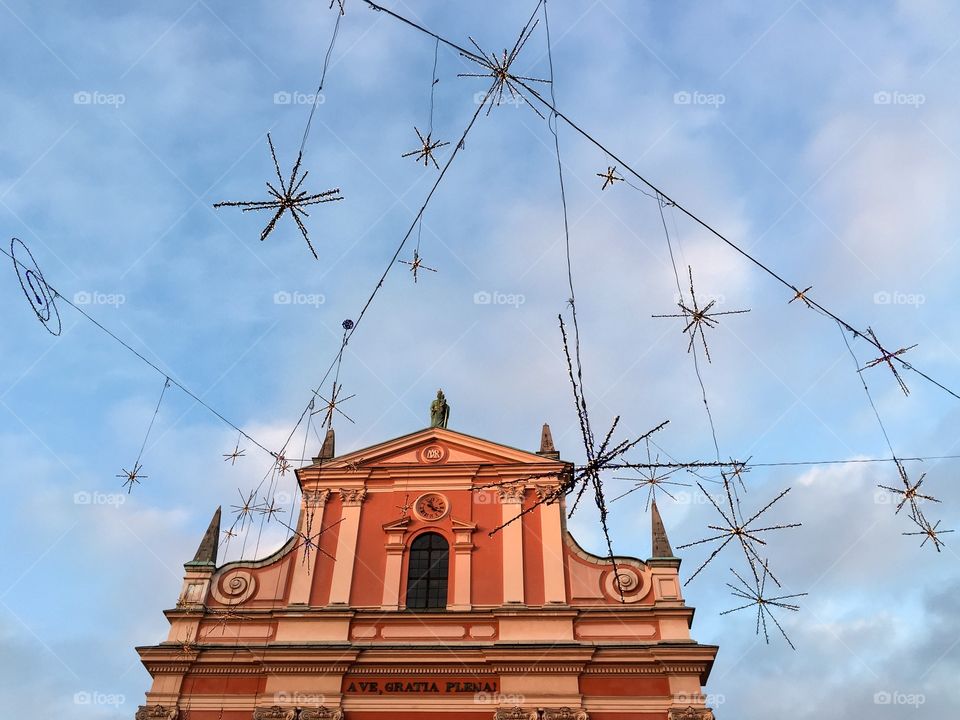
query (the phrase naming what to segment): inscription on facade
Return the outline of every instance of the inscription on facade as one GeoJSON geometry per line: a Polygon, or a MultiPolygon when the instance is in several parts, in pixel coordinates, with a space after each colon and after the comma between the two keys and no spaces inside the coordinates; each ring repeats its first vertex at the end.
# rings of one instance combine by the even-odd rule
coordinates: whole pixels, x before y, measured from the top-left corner
{"type": "Polygon", "coordinates": [[[441,678],[390,680],[364,680],[345,678],[343,693],[382,695],[405,694],[438,695],[488,693],[498,693],[498,682],[494,680],[454,680],[441,678]]]}

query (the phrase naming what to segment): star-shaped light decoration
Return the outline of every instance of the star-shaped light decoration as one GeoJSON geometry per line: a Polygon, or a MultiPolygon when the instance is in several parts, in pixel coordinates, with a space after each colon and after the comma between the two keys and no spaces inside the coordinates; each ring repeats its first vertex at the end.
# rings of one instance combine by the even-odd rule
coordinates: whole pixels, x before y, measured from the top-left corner
{"type": "Polygon", "coordinates": [[[289,211],[314,257],[318,259],[302,217],[309,217],[309,213],[303,208],[313,205],[342,200],[339,187],[319,193],[310,194],[300,188],[310,171],[299,175],[303,154],[301,150],[294,165],[288,183],[282,176],[270,134],[268,133],[267,138],[280,187],[280,191],[269,182],[266,183],[270,196],[274,199],[259,201],[235,201],[214,203],[214,208],[227,207],[240,207],[243,212],[267,210],[276,211],[261,233],[260,240],[265,240],[273,231],[277,223],[285,212],[289,211]]]}
{"type": "Polygon", "coordinates": [[[614,476],[614,479],[635,481],[635,487],[613,499],[611,503],[644,488],[647,488],[647,496],[645,506],[645,512],[649,509],[650,503],[656,501],[656,491],[661,491],[676,502],[677,498],[666,489],[666,485],[690,487],[690,484],[667,480],[670,476],[681,468],[671,468],[661,474],[659,465],[659,453],[655,460],[651,459],[650,444],[648,439],[646,445],[647,458],[648,462],[646,468],[634,467],[640,476],[639,480],[635,477],[622,477],[614,476]]]}
{"type": "Polygon", "coordinates": [[[138,462],[134,464],[134,465],[132,470],[122,469],[121,474],[117,474],[116,477],[125,479],[122,486],[127,488],[128,494],[132,492],[134,485],[139,484],[141,479],[147,478],[148,476],[141,473],[142,465],[138,462]]]}
{"type": "Polygon", "coordinates": [[[424,137],[415,125],[415,131],[421,143],[421,147],[417,149],[403,154],[402,157],[414,157],[416,162],[423,161],[425,167],[428,167],[431,160],[439,171],[439,166],[434,155],[434,151],[451,143],[447,142],[433,141],[431,132],[424,137]]]}
{"type": "Polygon", "coordinates": [[[745,461],[739,461],[731,458],[729,465],[730,469],[726,471],[721,471],[721,476],[725,485],[729,485],[738,509],[739,509],[740,499],[736,484],[739,483],[740,489],[746,492],[746,487],[742,476],[751,471],[748,465],[750,458],[745,461]]]}
{"type": "Polygon", "coordinates": [[[908,474],[902,464],[898,461],[897,466],[900,477],[904,487],[901,489],[882,485],[878,485],[878,487],[892,493],[903,496],[895,510],[896,515],[906,503],[910,503],[911,515],[916,515],[918,511],[917,500],[928,500],[939,503],[940,501],[933,497],[928,495],[920,494],[919,489],[926,476],[924,472],[916,483],[911,483],[908,474]]]}
{"type": "Polygon", "coordinates": [[[318,391],[314,391],[314,395],[325,403],[325,407],[321,410],[325,413],[324,425],[329,429],[332,425],[334,413],[338,413],[352,423],[356,422],[343,412],[339,407],[340,404],[349,400],[356,396],[356,393],[343,398],[339,398],[339,394],[342,390],[342,385],[334,381],[331,394],[329,400],[320,395],[318,391]]]}
{"type": "Polygon", "coordinates": [[[293,468],[283,453],[275,454],[275,469],[282,477],[293,468]]]}
{"type": "Polygon", "coordinates": [[[282,508],[276,504],[276,498],[273,496],[268,504],[264,504],[257,508],[257,512],[262,516],[265,516],[266,523],[268,523],[277,515],[282,512],[282,508]]]}
{"type": "Polygon", "coordinates": [[[597,173],[596,175],[604,180],[601,190],[606,190],[608,186],[612,186],[617,182],[625,182],[624,178],[616,174],[616,166],[608,166],[606,173],[597,173]]]}
{"type": "MultiPolygon", "coordinates": [[[[764,527],[751,527],[752,523],[776,503],[791,491],[791,487],[784,490],[760,510],[745,521],[738,520],[730,487],[731,483],[724,483],[724,487],[729,513],[720,507],[714,499],[698,481],[697,486],[723,518],[725,525],[707,525],[709,529],[716,531],[720,534],[678,546],[681,549],[712,542],[721,542],[686,582],[687,585],[733,540],[738,541],[751,568],[755,580],[759,583],[761,578],[756,569],[756,562],[764,563],[753,544],[766,545],[760,534],[772,531],[796,527],[800,527],[801,523],[780,524],[764,527]]],[[[779,587],[779,582],[764,564],[765,571],[779,587]]]]}
{"type": "Polygon", "coordinates": [[[320,531],[314,534],[312,530],[313,515],[311,513],[307,515],[304,532],[296,529],[280,520],[279,522],[290,531],[299,539],[291,550],[292,551],[302,548],[303,552],[302,562],[307,565],[308,571],[312,566],[310,560],[314,551],[319,552],[331,559],[335,560],[334,556],[323,549],[319,544],[319,540],[324,533],[336,526],[344,520],[342,518],[329,526],[322,527],[320,531]]]}
{"type": "MultiPolygon", "coordinates": [[[[881,346],[872,328],[868,328],[867,332],[874,344],[881,352],[881,356],[867,363],[859,372],[875,367],[881,364],[886,364],[889,368],[897,381],[901,389],[906,396],[909,396],[909,389],[897,370],[892,361],[917,346],[916,344],[891,352],[881,346]]],[[[908,363],[903,363],[908,367],[908,363]]]]}
{"type": "Polygon", "coordinates": [[[756,635],[760,634],[761,626],[767,645],[770,641],[767,626],[767,617],[774,623],[792,649],[796,649],[773,613],[771,608],[779,608],[795,612],[799,612],[799,606],[785,601],[807,595],[807,593],[798,593],[772,597],[766,597],[765,592],[766,578],[770,575],[767,562],[765,559],[761,564],[763,571],[759,580],[749,585],[732,567],[731,571],[738,581],[738,585],[726,583],[735,597],[748,601],[748,603],[732,609],[721,612],[721,616],[753,607],[757,607],[756,635]]]}
{"type": "Polygon", "coordinates": [[[407,261],[401,260],[397,262],[410,266],[410,270],[412,273],[415,284],[418,278],[418,272],[421,270],[427,270],[433,272],[437,272],[437,270],[423,264],[422,262],[422,258],[416,249],[414,252],[412,261],[407,261]]]}
{"type": "MultiPolygon", "coordinates": [[[[217,620],[212,627],[208,627],[206,634],[198,638],[202,640],[209,638],[214,631],[220,630],[222,635],[226,630],[228,624],[232,621],[242,622],[246,619],[244,615],[231,608],[226,608],[222,609],[208,609],[208,616],[217,620]]],[[[238,627],[237,631],[238,637],[240,629],[238,627]]]]}
{"type": "Polygon", "coordinates": [[[247,520],[252,517],[253,512],[259,511],[261,506],[255,503],[256,495],[256,491],[251,491],[246,497],[238,488],[238,493],[240,497],[240,504],[231,506],[233,513],[237,515],[234,525],[239,523],[241,531],[245,525],[247,520]]]}
{"type": "Polygon", "coordinates": [[[407,493],[402,504],[397,506],[396,506],[400,511],[400,517],[402,518],[408,516],[412,506],[409,493],[407,493]]]}
{"type": "Polygon", "coordinates": [[[931,524],[922,513],[918,512],[911,516],[911,520],[921,529],[919,531],[901,533],[905,536],[914,536],[921,535],[925,537],[921,545],[922,548],[928,540],[932,542],[938,554],[945,543],[940,539],[939,535],[954,532],[953,530],[938,530],[941,521],[938,520],[935,524],[931,524]]]}
{"type": "Polygon", "coordinates": [[[240,458],[245,456],[245,449],[239,449],[239,438],[234,450],[228,453],[223,454],[224,462],[229,461],[233,467],[235,464],[236,460],[240,458]]]}
{"type": "Polygon", "coordinates": [[[738,310],[718,312],[710,312],[718,300],[714,299],[701,309],[696,298],[692,274],[692,268],[688,266],[688,270],[692,308],[687,306],[682,299],[677,303],[683,314],[655,315],[651,317],[658,318],[681,318],[689,322],[683,329],[684,334],[689,333],[688,353],[692,350],[698,333],[701,339],[708,362],[712,363],[703,327],[713,328],[718,325],[717,317],[727,315],[747,313],[751,310],[738,310]]]}
{"type": "Polygon", "coordinates": [[[526,97],[520,90],[520,86],[527,82],[550,84],[549,80],[518,75],[512,72],[513,65],[525,44],[529,39],[540,20],[529,21],[522,29],[514,46],[510,51],[504,50],[501,57],[494,53],[487,54],[471,36],[470,41],[477,50],[479,55],[460,53],[466,58],[480,65],[486,71],[481,73],[459,73],[458,77],[468,77],[491,78],[493,82],[483,101],[491,100],[487,111],[488,116],[495,105],[500,106],[504,100],[504,93],[508,94],[507,102],[514,104],[527,103],[541,118],[545,117],[526,97]]]}
{"type": "Polygon", "coordinates": [[[806,297],[806,293],[813,289],[813,286],[810,286],[802,290],[795,290],[795,295],[787,304],[791,304],[796,301],[801,301],[809,308],[813,307],[810,300],[806,297]]]}

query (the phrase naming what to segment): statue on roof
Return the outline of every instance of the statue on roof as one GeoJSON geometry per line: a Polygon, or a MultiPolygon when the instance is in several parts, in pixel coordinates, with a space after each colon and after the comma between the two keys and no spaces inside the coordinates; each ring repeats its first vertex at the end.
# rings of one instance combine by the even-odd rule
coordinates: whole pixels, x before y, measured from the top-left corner
{"type": "Polygon", "coordinates": [[[430,408],[431,422],[430,427],[436,427],[447,428],[450,412],[450,407],[446,400],[442,390],[438,390],[436,399],[432,403],[430,408]]]}

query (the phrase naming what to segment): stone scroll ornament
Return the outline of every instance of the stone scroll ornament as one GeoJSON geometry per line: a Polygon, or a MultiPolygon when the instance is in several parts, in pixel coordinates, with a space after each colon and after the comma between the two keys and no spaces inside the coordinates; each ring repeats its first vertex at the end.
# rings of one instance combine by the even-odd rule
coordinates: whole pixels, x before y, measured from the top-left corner
{"type": "Polygon", "coordinates": [[[323,707],[317,708],[306,708],[300,710],[299,720],[343,720],[344,716],[343,711],[339,709],[331,709],[323,707]]]}
{"type": "Polygon", "coordinates": [[[140,706],[135,715],[135,720],[179,720],[180,715],[178,707],[168,707],[158,704],[150,706],[140,706]]]}
{"type": "Polygon", "coordinates": [[[684,709],[670,709],[668,715],[668,720],[716,720],[712,710],[705,708],[695,708],[691,706],[684,709]]]}
{"type": "Polygon", "coordinates": [[[494,715],[494,720],[539,720],[539,713],[535,710],[524,709],[519,707],[509,709],[498,709],[494,715]]]}
{"type": "Polygon", "coordinates": [[[231,606],[239,605],[247,601],[255,594],[257,587],[255,575],[243,570],[234,570],[223,575],[211,586],[211,593],[216,600],[224,605],[231,606]]]}
{"type": "Polygon", "coordinates": [[[266,708],[258,708],[253,711],[253,720],[296,720],[297,716],[297,708],[285,708],[277,705],[266,708]]]}
{"type": "Polygon", "coordinates": [[[567,707],[556,709],[544,709],[542,712],[542,720],[589,720],[589,714],[584,709],[577,710],[567,707]]]}

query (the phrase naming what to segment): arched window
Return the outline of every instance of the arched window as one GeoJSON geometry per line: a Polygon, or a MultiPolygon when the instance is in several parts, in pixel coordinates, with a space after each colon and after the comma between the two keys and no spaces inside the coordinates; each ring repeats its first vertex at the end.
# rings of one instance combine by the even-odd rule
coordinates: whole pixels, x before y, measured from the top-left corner
{"type": "Polygon", "coordinates": [[[445,609],[447,602],[449,547],[447,541],[438,533],[426,533],[416,538],[411,545],[409,558],[406,605],[407,609],[445,609]]]}

